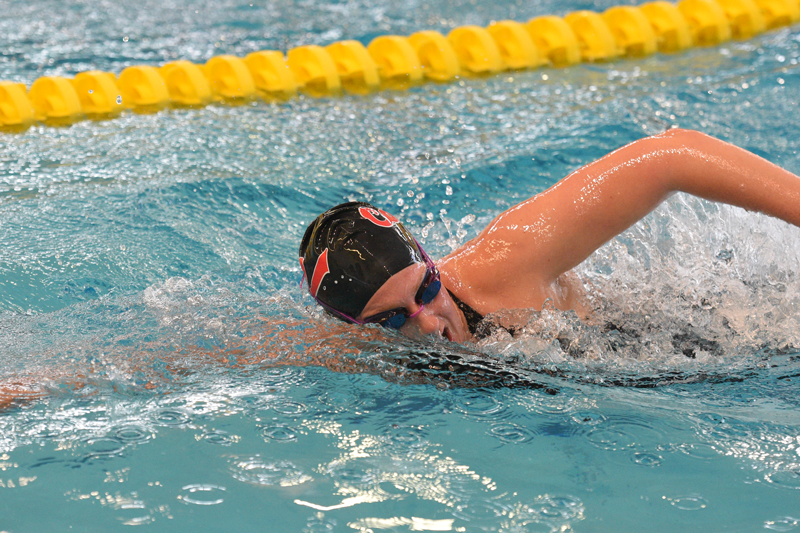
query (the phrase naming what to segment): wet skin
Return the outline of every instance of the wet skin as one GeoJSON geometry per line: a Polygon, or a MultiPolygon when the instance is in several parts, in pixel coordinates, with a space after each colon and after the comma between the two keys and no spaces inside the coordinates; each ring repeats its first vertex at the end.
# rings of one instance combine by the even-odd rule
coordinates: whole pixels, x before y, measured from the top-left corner
{"type": "MultiPolygon", "coordinates": [[[[460,343],[472,340],[472,336],[469,332],[466,320],[443,284],[442,288],[433,300],[417,315],[408,319],[400,331],[411,338],[422,338],[430,335],[437,336],[455,342],[460,343]]],[[[425,277],[427,266],[423,263],[416,263],[405,268],[387,280],[371,298],[360,315],[356,317],[360,320],[382,312],[402,307],[412,314],[420,310],[420,305],[415,300],[416,294],[425,277]]]]}
{"type": "MultiPolygon", "coordinates": [[[[800,177],[748,151],[698,132],[675,129],[628,144],[577,170],[547,190],[509,209],[497,217],[477,236],[438,262],[443,290],[419,315],[408,320],[400,331],[410,336],[438,335],[459,343],[471,339],[463,315],[450,296],[450,292],[483,316],[503,309],[540,309],[549,301],[559,310],[574,310],[582,317],[587,316],[582,283],[572,269],[604,244],[648,214],[672,193],[681,192],[767,214],[800,227],[800,177]]],[[[420,262],[394,275],[372,296],[359,319],[401,306],[413,313],[420,308],[414,299],[425,273],[425,265],[420,262]]]]}

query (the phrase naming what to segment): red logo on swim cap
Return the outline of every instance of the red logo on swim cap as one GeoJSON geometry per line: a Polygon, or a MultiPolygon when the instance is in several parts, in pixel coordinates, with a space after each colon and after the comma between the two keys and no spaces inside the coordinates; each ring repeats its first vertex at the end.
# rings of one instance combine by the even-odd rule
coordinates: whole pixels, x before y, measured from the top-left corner
{"type": "Polygon", "coordinates": [[[312,277],[309,282],[309,292],[316,298],[319,287],[324,276],[330,272],[327,258],[328,252],[327,247],[318,258],[312,277]]]}
{"type": "Polygon", "coordinates": [[[384,211],[384,210],[365,207],[360,207],[358,211],[362,217],[379,226],[388,228],[397,223],[398,219],[384,211]]]}

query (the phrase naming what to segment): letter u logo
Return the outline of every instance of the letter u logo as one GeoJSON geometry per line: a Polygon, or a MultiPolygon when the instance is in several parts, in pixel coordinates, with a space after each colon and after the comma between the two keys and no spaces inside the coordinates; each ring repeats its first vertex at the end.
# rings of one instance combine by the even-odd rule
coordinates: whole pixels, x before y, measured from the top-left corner
{"type": "Polygon", "coordinates": [[[380,209],[369,208],[365,207],[359,207],[359,213],[364,219],[368,220],[378,226],[387,228],[397,223],[398,219],[380,209]]]}

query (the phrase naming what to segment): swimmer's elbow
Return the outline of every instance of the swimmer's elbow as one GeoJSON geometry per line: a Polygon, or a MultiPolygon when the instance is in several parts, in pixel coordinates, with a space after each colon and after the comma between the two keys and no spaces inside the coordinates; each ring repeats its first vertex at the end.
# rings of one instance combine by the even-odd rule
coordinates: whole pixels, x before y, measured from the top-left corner
{"type": "Polygon", "coordinates": [[[673,142],[677,141],[683,144],[691,145],[700,142],[713,138],[705,134],[696,130],[680,128],[673,128],[651,137],[655,139],[668,139],[673,142]]]}

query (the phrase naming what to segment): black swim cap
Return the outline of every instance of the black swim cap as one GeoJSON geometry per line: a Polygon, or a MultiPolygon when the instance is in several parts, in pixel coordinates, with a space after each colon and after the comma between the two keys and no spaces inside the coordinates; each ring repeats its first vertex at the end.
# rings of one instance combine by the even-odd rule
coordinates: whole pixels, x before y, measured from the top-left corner
{"type": "Polygon", "coordinates": [[[359,202],[350,202],[333,207],[316,218],[308,227],[301,242],[299,252],[301,266],[308,281],[309,291],[317,301],[353,318],[357,317],[377,290],[393,275],[413,264],[424,261],[423,253],[414,238],[395,217],[367,203],[359,202]]]}

